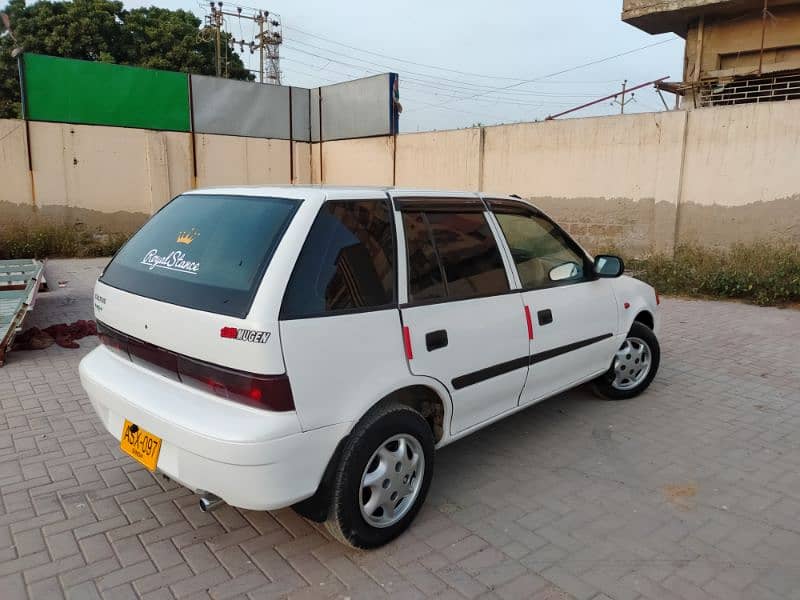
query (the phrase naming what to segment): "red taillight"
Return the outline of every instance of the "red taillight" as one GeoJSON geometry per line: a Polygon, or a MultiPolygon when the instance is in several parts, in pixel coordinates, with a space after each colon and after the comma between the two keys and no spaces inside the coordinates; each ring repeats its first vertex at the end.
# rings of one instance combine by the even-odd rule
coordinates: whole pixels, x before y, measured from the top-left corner
{"type": "Polygon", "coordinates": [[[249,405],[274,411],[290,411],[295,409],[289,380],[287,375],[267,376],[245,373],[180,356],[178,356],[178,372],[182,382],[195,386],[225,398],[249,405]]]}
{"type": "Polygon", "coordinates": [[[128,342],[127,337],[105,326],[105,325],[98,321],[97,323],[98,337],[99,341],[108,348],[108,349],[129,359],[130,357],[128,351],[128,342]]]}
{"type": "Polygon", "coordinates": [[[146,363],[142,366],[155,367],[159,371],[164,373],[173,378],[178,378],[177,361],[177,355],[154,345],[139,340],[134,338],[128,338],[128,351],[131,361],[137,364],[146,363]]]}
{"type": "Polygon", "coordinates": [[[149,369],[155,366],[156,370],[178,379],[183,383],[236,402],[272,411],[291,411],[295,409],[288,375],[259,375],[226,368],[190,358],[128,336],[112,329],[98,322],[98,335],[101,342],[108,348],[138,364],[146,363],[149,369]]]}
{"type": "Polygon", "coordinates": [[[222,327],[220,331],[220,337],[228,339],[235,339],[238,334],[238,329],[233,327],[222,327]]]}

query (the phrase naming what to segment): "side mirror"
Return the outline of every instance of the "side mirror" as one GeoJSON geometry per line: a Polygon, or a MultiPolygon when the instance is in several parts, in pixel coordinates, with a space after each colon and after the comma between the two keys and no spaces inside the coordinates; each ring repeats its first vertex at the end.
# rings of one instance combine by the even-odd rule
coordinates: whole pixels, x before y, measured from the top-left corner
{"type": "Polygon", "coordinates": [[[576,277],[580,274],[579,265],[574,262],[567,262],[552,268],[549,272],[549,279],[552,281],[561,281],[571,279],[576,277]]]}
{"type": "Polygon", "coordinates": [[[594,266],[595,273],[598,277],[607,278],[615,278],[621,276],[624,271],[624,261],[619,257],[611,255],[599,255],[595,257],[594,266]]]}

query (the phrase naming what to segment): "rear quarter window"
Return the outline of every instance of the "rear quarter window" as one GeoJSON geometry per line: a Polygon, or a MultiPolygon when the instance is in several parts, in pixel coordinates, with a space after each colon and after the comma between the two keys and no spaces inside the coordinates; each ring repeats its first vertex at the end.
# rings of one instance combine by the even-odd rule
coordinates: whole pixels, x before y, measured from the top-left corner
{"type": "Polygon", "coordinates": [[[395,301],[395,253],[392,217],[388,200],[345,200],[324,202],[310,230],[295,266],[283,300],[280,318],[289,319],[329,315],[349,311],[367,310],[391,306],[395,301]]]}
{"type": "Polygon", "coordinates": [[[299,204],[298,200],[270,197],[187,194],[176,198],[162,209],[136,233],[111,261],[101,279],[107,285],[142,296],[169,303],[210,312],[243,318],[248,313],[260,281],[299,204]]]}

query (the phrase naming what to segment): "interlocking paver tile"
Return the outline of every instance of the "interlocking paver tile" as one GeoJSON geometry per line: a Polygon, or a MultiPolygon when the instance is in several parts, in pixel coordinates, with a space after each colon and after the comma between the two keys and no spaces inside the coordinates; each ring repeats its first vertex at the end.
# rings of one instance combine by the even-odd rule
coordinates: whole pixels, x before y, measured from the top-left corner
{"type": "MultiPolygon", "coordinates": [[[[350,551],[289,509],[270,513],[223,508],[202,514],[191,491],[147,471],[123,455],[97,419],[78,381],[77,363],[98,342],[86,337],[77,351],[53,347],[37,352],[13,352],[0,372],[0,599],[193,598],[456,598],[637,599],[704,598],[720,600],[800,597],[800,448],[796,442],[800,424],[800,312],[726,303],[663,299],[662,369],[647,394],[628,402],[601,402],[583,388],[565,393],[440,450],[428,502],[407,534],[385,548],[370,552],[350,551]]],[[[47,277],[70,284],[41,295],[28,324],[39,326],[91,317],[91,286],[104,261],[94,259],[77,261],[51,260],[47,277]]]]}

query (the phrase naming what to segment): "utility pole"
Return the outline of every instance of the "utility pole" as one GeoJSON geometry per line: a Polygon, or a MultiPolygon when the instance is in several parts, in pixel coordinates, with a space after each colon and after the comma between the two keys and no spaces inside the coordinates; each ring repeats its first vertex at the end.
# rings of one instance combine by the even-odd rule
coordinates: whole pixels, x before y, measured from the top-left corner
{"type": "MultiPolygon", "coordinates": [[[[263,44],[259,44],[259,82],[264,84],[264,48],[263,44]]],[[[264,17],[259,13],[258,17],[259,33],[259,40],[263,40],[264,34],[264,17]]]]}
{"type": "Polygon", "coordinates": [[[221,31],[224,19],[222,11],[223,2],[219,2],[219,7],[218,9],[213,1],[209,3],[211,14],[206,16],[207,26],[213,28],[215,39],[215,64],[216,76],[220,77],[222,73],[221,64],[221,31]]]}
{"type": "Polygon", "coordinates": [[[615,104],[615,103],[620,105],[620,114],[624,114],[624,110],[626,105],[630,102],[634,100],[635,92],[630,92],[630,96],[627,100],[625,97],[626,94],[627,80],[623,80],[622,87],[620,94],[615,95],[611,105],[615,104]]]}
{"type": "Polygon", "coordinates": [[[661,78],[637,85],[631,88],[627,88],[627,79],[623,84],[622,91],[602,97],[547,117],[545,120],[552,120],[560,117],[609,100],[614,100],[609,104],[621,103],[622,107],[633,99],[635,90],[637,90],[666,81],[670,77],[666,76],[661,78]],[[626,100],[624,96],[627,92],[632,97],[626,100]],[[622,101],[616,99],[622,94],[622,101]]]}
{"type": "Polygon", "coordinates": [[[229,17],[253,22],[257,27],[257,32],[250,38],[237,39],[231,35],[228,36],[229,47],[232,51],[235,45],[239,45],[240,52],[244,52],[247,47],[253,55],[257,49],[259,53],[259,83],[281,84],[281,79],[279,48],[283,40],[280,16],[265,10],[253,9],[237,6],[235,12],[225,10],[222,1],[209,3],[211,13],[205,17],[207,26],[215,30],[216,40],[216,54],[217,76],[222,76],[221,61],[221,45],[222,31],[226,23],[225,17],[229,17]]]}

